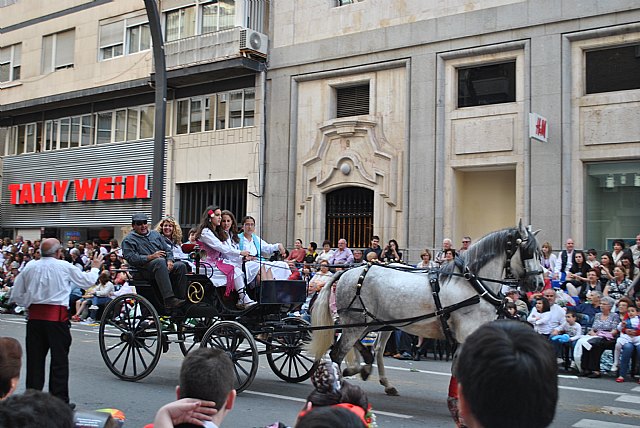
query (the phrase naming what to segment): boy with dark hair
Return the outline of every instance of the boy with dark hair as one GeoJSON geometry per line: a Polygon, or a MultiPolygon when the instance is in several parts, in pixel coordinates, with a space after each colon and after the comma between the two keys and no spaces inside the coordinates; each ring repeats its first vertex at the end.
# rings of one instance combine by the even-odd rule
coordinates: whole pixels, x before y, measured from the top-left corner
{"type": "Polygon", "coordinates": [[[162,428],[178,422],[177,427],[188,427],[199,426],[188,422],[194,418],[207,423],[207,427],[219,427],[226,415],[232,410],[236,396],[236,392],[234,388],[234,368],[233,363],[227,354],[222,350],[213,348],[199,348],[190,352],[183,361],[180,372],[179,384],[176,388],[178,401],[167,404],[157,412],[153,427],[162,428]]]}
{"type": "Polygon", "coordinates": [[[23,394],[15,394],[0,403],[0,427],[7,428],[39,428],[45,426],[49,428],[74,428],[74,417],[73,412],[69,406],[59,398],[47,393],[36,390],[28,390],[23,394]]]}
{"type": "Polygon", "coordinates": [[[467,338],[461,349],[455,372],[459,385],[459,405],[460,413],[466,425],[471,428],[508,428],[516,426],[522,428],[540,428],[549,426],[554,418],[558,397],[557,365],[554,351],[549,341],[522,323],[517,323],[506,320],[499,320],[482,326],[467,338]],[[521,412],[504,412],[509,408],[519,408],[521,412]]]}
{"type": "Polygon", "coordinates": [[[312,264],[316,262],[315,261],[318,255],[316,249],[317,251],[317,243],[312,241],[311,241],[308,246],[306,254],[303,260],[306,263],[312,264]]]}

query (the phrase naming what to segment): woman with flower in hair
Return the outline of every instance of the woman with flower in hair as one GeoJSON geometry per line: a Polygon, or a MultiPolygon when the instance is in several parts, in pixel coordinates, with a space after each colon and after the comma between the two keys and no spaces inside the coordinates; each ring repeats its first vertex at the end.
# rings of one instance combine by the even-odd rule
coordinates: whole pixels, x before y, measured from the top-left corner
{"type": "Polygon", "coordinates": [[[256,304],[245,291],[245,279],[241,268],[233,263],[232,257],[237,258],[248,257],[250,253],[246,250],[239,250],[230,232],[226,232],[221,225],[223,213],[220,208],[211,206],[205,210],[195,236],[200,248],[205,251],[206,256],[203,260],[207,269],[207,274],[215,286],[226,286],[226,296],[234,289],[238,292],[239,298],[237,305],[238,309],[245,309],[256,304]]]}

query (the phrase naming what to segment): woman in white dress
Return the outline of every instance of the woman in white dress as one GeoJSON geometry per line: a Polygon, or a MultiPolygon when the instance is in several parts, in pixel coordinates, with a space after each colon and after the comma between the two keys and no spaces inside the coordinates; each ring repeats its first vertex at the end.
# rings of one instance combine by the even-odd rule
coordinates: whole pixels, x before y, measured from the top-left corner
{"type": "Polygon", "coordinates": [[[248,283],[252,282],[259,274],[259,279],[268,279],[284,280],[288,279],[291,274],[288,264],[283,261],[275,261],[271,262],[263,258],[262,255],[271,255],[278,250],[282,256],[286,252],[284,246],[280,243],[270,244],[260,238],[255,232],[256,223],[254,218],[250,216],[245,216],[242,220],[243,232],[239,237],[239,250],[249,250],[249,255],[256,258],[252,260],[245,261],[245,273],[248,283]]]}
{"type": "MultiPolygon", "coordinates": [[[[218,207],[209,207],[205,212],[196,233],[196,239],[201,249],[205,251],[206,255],[204,259],[207,274],[215,286],[227,286],[226,296],[234,289],[239,293],[238,307],[244,309],[256,303],[245,293],[245,279],[241,267],[242,258],[249,255],[248,250],[240,251],[230,234],[221,226],[223,214],[218,207]]],[[[224,211],[232,216],[230,212],[224,211]]],[[[230,231],[230,224],[228,230],[230,231]]]]}

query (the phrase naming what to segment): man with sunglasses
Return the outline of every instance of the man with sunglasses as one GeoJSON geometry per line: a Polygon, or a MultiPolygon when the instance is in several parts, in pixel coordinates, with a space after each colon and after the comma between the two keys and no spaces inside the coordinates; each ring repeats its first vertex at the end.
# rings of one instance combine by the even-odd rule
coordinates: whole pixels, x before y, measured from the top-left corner
{"type": "Polygon", "coordinates": [[[151,281],[161,294],[167,309],[173,309],[183,306],[185,301],[174,296],[174,289],[181,290],[186,290],[186,275],[187,269],[185,264],[179,261],[174,261],[173,252],[169,245],[159,232],[149,229],[147,216],[143,212],[132,215],[132,224],[133,230],[122,240],[122,248],[123,256],[129,264],[137,268],[140,274],[146,279],[151,281]]]}

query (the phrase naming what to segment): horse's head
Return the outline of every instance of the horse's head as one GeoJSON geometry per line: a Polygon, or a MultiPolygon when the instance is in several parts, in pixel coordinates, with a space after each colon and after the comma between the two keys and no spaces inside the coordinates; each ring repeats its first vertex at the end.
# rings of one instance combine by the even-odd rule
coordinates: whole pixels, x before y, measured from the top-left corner
{"type": "Polygon", "coordinates": [[[535,236],[539,231],[533,232],[528,228],[522,226],[522,221],[520,221],[518,228],[515,244],[517,248],[513,255],[511,262],[511,267],[515,274],[522,280],[521,283],[525,291],[540,291],[544,288],[543,270],[540,257],[541,253],[535,236]]]}

